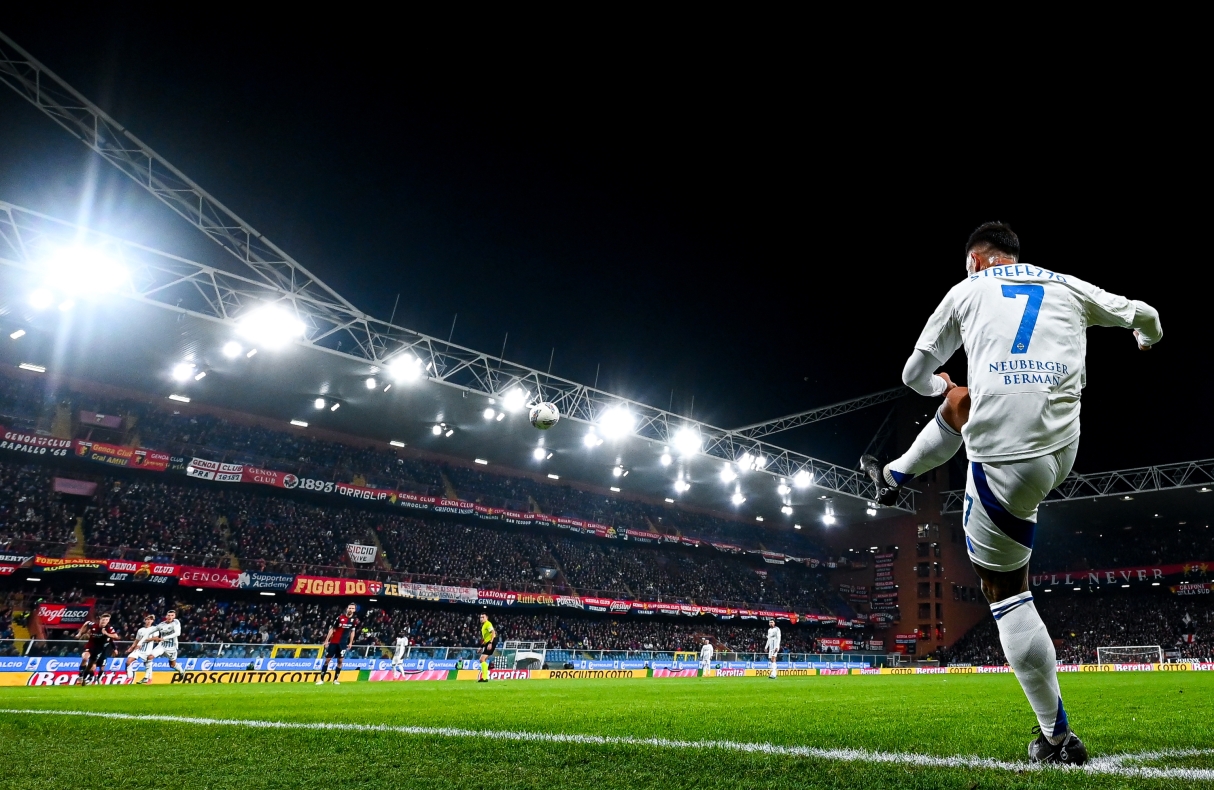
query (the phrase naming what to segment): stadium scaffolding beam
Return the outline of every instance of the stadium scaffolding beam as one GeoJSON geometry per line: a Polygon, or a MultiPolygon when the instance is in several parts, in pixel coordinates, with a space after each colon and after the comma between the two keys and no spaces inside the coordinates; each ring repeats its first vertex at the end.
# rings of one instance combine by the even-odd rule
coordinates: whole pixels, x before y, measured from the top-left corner
{"type": "MultiPolygon", "coordinates": [[[[594,424],[609,407],[625,406],[638,418],[634,434],[671,445],[674,433],[687,428],[698,433],[703,454],[733,463],[749,453],[758,471],[790,479],[805,471],[817,487],[860,499],[875,501],[875,486],[861,473],[655,408],[379,320],[360,311],[0,31],[0,80],[226,250],[253,276],[233,273],[92,231],[5,202],[0,205],[0,263],[36,270],[52,248],[65,242],[52,231],[73,230],[72,244],[91,235],[127,264],[131,276],[123,291],[127,297],[231,324],[256,307],[272,303],[288,307],[305,326],[304,345],[384,366],[409,352],[420,358],[431,381],[496,397],[518,386],[532,399],[553,402],[564,417],[594,424]]],[[[914,491],[904,489],[895,508],[914,512],[914,491]]]]}
{"type": "MultiPolygon", "coordinates": [[[[812,484],[824,491],[875,502],[875,487],[865,474],[755,439],[746,439],[726,430],[348,310],[321,307],[304,293],[286,290],[266,280],[228,272],[0,201],[0,263],[38,275],[54,252],[65,247],[86,245],[122,264],[129,276],[114,289],[117,294],[156,306],[237,327],[240,317],[265,304],[287,304],[306,326],[300,344],[373,365],[372,374],[408,353],[419,358],[426,379],[461,390],[499,398],[518,387],[529,401],[548,401],[557,406],[563,418],[596,426],[610,408],[624,408],[635,417],[634,435],[675,448],[675,434],[688,429],[699,437],[701,454],[734,464],[749,454],[753,470],[792,481],[802,471],[811,476],[812,484]],[[342,338],[358,339],[348,346],[341,343],[342,338]]],[[[894,509],[915,512],[915,491],[904,488],[894,509]]]]}
{"type": "Polygon", "coordinates": [[[890,389],[763,422],[732,429],[731,433],[745,439],[755,439],[831,418],[900,398],[912,392],[909,388],[901,386],[890,389]]]}
{"type": "MultiPolygon", "coordinates": [[[[1045,502],[1054,502],[1128,495],[1202,486],[1214,486],[1214,459],[1203,460],[1104,472],[1083,475],[1072,473],[1046,497],[1045,502]]],[[[963,510],[965,490],[945,491],[941,513],[959,513],[963,510]]]]}

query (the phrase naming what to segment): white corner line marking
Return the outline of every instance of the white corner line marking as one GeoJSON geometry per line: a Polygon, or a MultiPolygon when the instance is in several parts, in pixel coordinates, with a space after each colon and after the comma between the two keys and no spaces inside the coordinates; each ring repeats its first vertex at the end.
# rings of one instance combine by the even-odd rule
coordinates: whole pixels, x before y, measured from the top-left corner
{"type": "MultiPolygon", "coordinates": [[[[41,709],[0,709],[0,714],[96,718],[119,721],[158,722],[207,726],[228,726],[260,729],[315,730],[400,734],[420,736],[603,746],[646,747],[673,750],[698,750],[713,749],[744,753],[811,758],[831,761],[902,765],[906,766],[979,769],[1014,772],[1047,769],[1043,765],[971,756],[938,756],[899,752],[885,752],[860,749],[841,749],[718,740],[687,740],[514,731],[331,722],[305,722],[210,718],[152,714],[134,714],[94,711],[41,709]]],[[[1133,754],[1112,755],[1094,760],[1079,768],[1061,766],[1048,769],[1111,776],[1214,781],[1214,769],[1125,766],[1123,762],[1208,755],[1214,751],[1206,749],[1176,749],[1133,754]]]]}

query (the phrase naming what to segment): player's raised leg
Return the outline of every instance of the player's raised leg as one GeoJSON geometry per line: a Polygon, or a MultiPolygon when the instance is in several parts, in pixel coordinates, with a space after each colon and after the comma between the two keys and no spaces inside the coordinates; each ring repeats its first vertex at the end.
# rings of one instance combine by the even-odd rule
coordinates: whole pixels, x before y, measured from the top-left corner
{"type": "Polygon", "coordinates": [[[968,388],[954,386],[945,374],[938,374],[932,378],[944,379],[947,388],[944,401],[931,421],[922,429],[908,450],[900,457],[883,466],[874,456],[864,455],[860,461],[861,468],[877,485],[877,502],[885,506],[895,505],[900,487],[914,478],[945,463],[955,455],[963,443],[962,428],[968,419],[970,401],[968,388]]]}

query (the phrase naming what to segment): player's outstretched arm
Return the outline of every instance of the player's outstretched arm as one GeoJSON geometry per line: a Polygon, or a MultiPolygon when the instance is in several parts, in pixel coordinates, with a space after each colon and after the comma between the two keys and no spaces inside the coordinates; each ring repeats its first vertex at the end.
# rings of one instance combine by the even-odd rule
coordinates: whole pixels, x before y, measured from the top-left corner
{"type": "Polygon", "coordinates": [[[927,350],[916,348],[909,357],[904,367],[903,374],[904,383],[919,394],[934,397],[943,396],[956,386],[945,373],[936,374],[932,373],[943,363],[927,350]]]}
{"type": "Polygon", "coordinates": [[[1135,314],[1132,324],[1134,336],[1140,350],[1148,350],[1162,338],[1162,329],[1158,311],[1146,303],[1136,300],[1132,301],[1135,308],[1135,314]]]}

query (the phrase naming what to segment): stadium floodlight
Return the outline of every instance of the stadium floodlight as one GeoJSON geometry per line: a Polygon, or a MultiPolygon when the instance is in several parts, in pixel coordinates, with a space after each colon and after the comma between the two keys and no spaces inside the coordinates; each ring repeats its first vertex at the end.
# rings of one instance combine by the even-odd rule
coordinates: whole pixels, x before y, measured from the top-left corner
{"type": "Polygon", "coordinates": [[[304,428],[308,427],[308,423],[305,421],[294,419],[290,420],[290,424],[297,427],[302,427],[304,428]]]}
{"type": "Polygon", "coordinates": [[[560,479],[559,475],[549,473],[547,476],[549,479],[558,480],[560,479]]]}
{"type": "Polygon", "coordinates": [[[603,444],[604,440],[598,436],[593,427],[588,430],[588,431],[583,440],[584,445],[589,448],[593,448],[603,444]]]}
{"type": "Polygon", "coordinates": [[[827,526],[831,526],[836,523],[836,519],[834,515],[827,513],[822,516],[822,522],[827,526]]]}
{"type": "Polygon", "coordinates": [[[479,465],[488,465],[489,462],[486,459],[476,458],[475,457],[474,462],[479,465]]]}
{"type": "Polygon", "coordinates": [[[740,491],[736,491],[731,497],[731,502],[735,505],[740,505],[744,503],[746,499],[740,491]]]}
{"type": "Polygon", "coordinates": [[[550,452],[548,452],[546,456],[545,460],[549,460],[554,457],[554,453],[550,452]]]}
{"type": "Polygon", "coordinates": [[[324,409],[326,405],[326,401],[322,398],[317,398],[314,402],[314,407],[318,410],[324,409]]]}
{"type": "Polygon", "coordinates": [[[805,488],[812,484],[813,480],[813,475],[806,470],[800,470],[793,478],[794,485],[800,488],[805,488]]]}
{"type": "Polygon", "coordinates": [[[341,404],[338,402],[334,402],[330,408],[330,411],[335,411],[339,409],[341,404]]]}
{"type": "Polygon", "coordinates": [[[674,487],[677,493],[683,493],[690,489],[690,484],[684,479],[681,478],[675,481],[674,487]]]}
{"type": "Polygon", "coordinates": [[[195,364],[187,362],[180,362],[172,368],[171,375],[173,379],[179,382],[185,382],[192,378],[194,374],[195,364]]]}
{"type": "Polygon", "coordinates": [[[621,477],[624,473],[623,467],[616,465],[618,466],[613,467],[612,472],[613,477],[621,477]]]}
{"type": "Polygon", "coordinates": [[[667,503],[674,503],[675,500],[670,498],[664,498],[664,501],[667,503]]]}
{"type": "Polygon", "coordinates": [[[673,436],[672,443],[675,449],[683,456],[688,456],[699,452],[702,446],[702,440],[700,434],[695,428],[689,427],[683,427],[673,436]]]}
{"type": "Polygon", "coordinates": [[[742,471],[748,471],[754,468],[755,460],[753,456],[748,452],[744,452],[742,456],[737,461],[738,468],[742,471]]]}
{"type": "Polygon", "coordinates": [[[869,516],[877,516],[877,510],[871,507],[867,507],[865,513],[869,516]]]}
{"type": "Polygon", "coordinates": [[[636,417],[626,408],[622,406],[614,406],[607,409],[602,415],[599,420],[600,429],[605,437],[611,439],[616,439],[631,433],[634,429],[636,424],[636,417]]]}
{"type": "Polygon", "coordinates": [[[207,374],[206,371],[200,371],[193,377],[195,381],[199,381],[206,377],[207,374]]]}
{"type": "Polygon", "coordinates": [[[190,399],[189,397],[177,394],[171,394],[167,397],[172,400],[185,403],[189,403],[190,399]]]}
{"type": "Polygon", "coordinates": [[[277,305],[266,305],[255,309],[237,319],[237,329],[242,336],[254,342],[259,346],[271,349],[277,349],[285,346],[294,339],[305,335],[306,328],[303,322],[285,308],[277,305]]]}
{"type": "Polygon", "coordinates": [[[803,527],[799,524],[794,524],[794,529],[800,530],[803,527]]]}
{"type": "Polygon", "coordinates": [[[397,447],[404,447],[406,443],[396,440],[390,440],[389,442],[390,446],[397,447]]]}
{"type": "Polygon", "coordinates": [[[432,427],[431,431],[433,435],[437,436],[442,434],[443,430],[441,425],[436,424],[432,427]]]}
{"type": "Polygon", "coordinates": [[[224,356],[230,359],[234,359],[242,354],[243,348],[239,342],[235,341],[228,341],[222,348],[222,352],[224,356]]]}
{"type": "Polygon", "coordinates": [[[610,489],[613,492],[620,492],[621,490],[619,487],[611,486],[610,489]]]}
{"type": "Polygon", "coordinates": [[[75,305],[75,301],[72,299],[66,299],[58,305],[58,309],[63,312],[70,311],[75,305]]]}
{"type": "Polygon", "coordinates": [[[528,393],[518,387],[514,387],[505,393],[502,399],[504,408],[509,411],[515,412],[520,411],[525,407],[528,393]]]}
{"type": "Polygon", "coordinates": [[[781,512],[785,515],[792,515],[793,510],[791,506],[786,505],[781,508],[781,512]]]}
{"type": "Polygon", "coordinates": [[[544,448],[540,447],[536,447],[533,451],[532,456],[536,461],[540,461],[545,460],[547,454],[544,448]]]}
{"type": "Polygon", "coordinates": [[[256,348],[252,348],[247,352],[246,357],[247,358],[251,358],[257,354],[257,350],[256,348]]]}
{"type": "Polygon", "coordinates": [[[767,457],[760,454],[755,458],[754,465],[756,469],[763,469],[768,465],[769,461],[767,457]]]}
{"type": "Polygon", "coordinates": [[[662,466],[669,466],[672,462],[672,457],[669,452],[665,452],[660,458],[660,462],[662,466]]]}
{"type": "Polygon", "coordinates": [[[38,373],[46,373],[46,367],[41,365],[26,362],[22,362],[17,366],[21,369],[38,373]]]}
{"type": "Polygon", "coordinates": [[[364,382],[367,389],[370,390],[377,389],[378,383],[374,377],[368,377],[364,382]]]}
{"type": "Polygon", "coordinates": [[[778,494],[782,496],[786,496],[791,493],[791,489],[785,482],[781,481],[777,488],[778,494]]]}
{"type": "Polygon", "coordinates": [[[444,436],[445,438],[449,438],[453,435],[454,431],[453,429],[448,428],[445,433],[444,436]]]}
{"type": "Polygon", "coordinates": [[[416,380],[422,376],[421,360],[412,354],[407,353],[394,358],[388,365],[388,372],[396,382],[404,382],[416,380]]]}
{"type": "Polygon", "coordinates": [[[483,418],[486,420],[492,420],[496,415],[496,411],[491,407],[485,409],[483,413],[483,418]]]}
{"type": "Polygon", "coordinates": [[[44,288],[40,288],[35,290],[30,294],[28,299],[29,303],[34,309],[43,310],[49,307],[54,303],[55,297],[53,293],[48,289],[44,288]]]}
{"type": "Polygon", "coordinates": [[[15,340],[20,338],[26,335],[26,331],[23,329],[19,329],[9,334],[10,338],[15,340]]]}
{"type": "Polygon", "coordinates": [[[720,478],[724,483],[729,483],[737,479],[738,475],[733,469],[731,465],[727,464],[721,469],[720,478]]]}
{"type": "Polygon", "coordinates": [[[505,416],[505,412],[499,412],[496,417],[495,420],[499,422],[503,420],[505,416]]]}
{"type": "Polygon", "coordinates": [[[53,283],[57,289],[77,296],[102,294],[118,290],[129,278],[129,273],[123,265],[98,249],[78,246],[55,250],[43,263],[48,283],[53,283]]]}
{"type": "Polygon", "coordinates": [[[763,516],[756,516],[755,519],[758,522],[762,522],[765,520],[763,516]]]}

